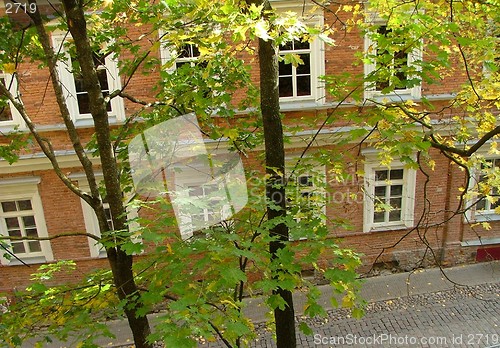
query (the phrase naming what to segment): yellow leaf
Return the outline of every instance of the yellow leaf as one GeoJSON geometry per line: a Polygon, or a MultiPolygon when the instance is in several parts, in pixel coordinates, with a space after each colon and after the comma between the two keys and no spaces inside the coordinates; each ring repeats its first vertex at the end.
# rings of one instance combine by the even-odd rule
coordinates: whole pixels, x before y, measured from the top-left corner
{"type": "Polygon", "coordinates": [[[342,302],[342,307],[346,308],[350,308],[353,307],[354,303],[352,297],[348,295],[347,295],[343,297],[342,302]]]}
{"type": "Polygon", "coordinates": [[[200,53],[200,56],[206,56],[210,54],[211,53],[210,49],[206,48],[208,47],[199,46],[198,48],[200,53]]]}
{"type": "Polygon", "coordinates": [[[8,74],[12,74],[16,71],[16,67],[14,63],[7,63],[3,64],[3,69],[2,67],[3,72],[8,74]]]}

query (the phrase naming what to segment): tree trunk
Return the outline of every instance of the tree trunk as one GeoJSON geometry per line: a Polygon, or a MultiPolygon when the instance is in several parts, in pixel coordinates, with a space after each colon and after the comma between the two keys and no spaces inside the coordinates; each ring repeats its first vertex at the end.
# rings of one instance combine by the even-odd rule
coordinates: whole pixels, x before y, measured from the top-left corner
{"type": "MultiPolygon", "coordinates": [[[[279,210],[267,208],[268,219],[271,220],[286,215],[285,179],[285,160],[282,124],[280,116],[278,80],[278,53],[273,41],[265,41],[259,38],[260,91],[261,105],[265,143],[266,172],[271,175],[266,184],[266,192],[267,198],[280,208],[279,210]]],[[[296,348],[295,321],[292,292],[278,287],[273,293],[281,296],[286,303],[284,311],[277,308],[274,311],[276,330],[277,348],[296,348]]],[[[277,252],[285,246],[284,242],[289,240],[288,227],[282,223],[272,228],[270,232],[271,236],[276,236],[277,240],[270,243],[271,258],[276,257],[277,252]]],[[[288,271],[283,268],[283,272],[288,271]]]]}
{"type": "MultiPolygon", "coordinates": [[[[68,27],[74,41],[81,70],[85,89],[89,95],[91,115],[93,119],[98,147],[100,153],[101,165],[107,197],[115,230],[123,230],[127,229],[125,209],[122,199],[122,195],[116,159],[113,152],[111,142],[107,108],[107,103],[102,93],[93,59],[93,53],[87,36],[86,23],[83,9],[76,0],[64,0],[63,3],[67,19],[68,27]]],[[[119,239],[116,246],[107,248],[107,255],[111,267],[118,296],[121,300],[126,301],[125,310],[129,325],[132,331],[136,348],[148,348],[152,346],[147,343],[147,336],[151,333],[147,317],[137,317],[137,311],[139,295],[132,268],[133,257],[124,252],[120,247],[119,239]]],[[[103,233],[110,231],[101,203],[93,206],[99,222],[100,228],[103,233]]]]}

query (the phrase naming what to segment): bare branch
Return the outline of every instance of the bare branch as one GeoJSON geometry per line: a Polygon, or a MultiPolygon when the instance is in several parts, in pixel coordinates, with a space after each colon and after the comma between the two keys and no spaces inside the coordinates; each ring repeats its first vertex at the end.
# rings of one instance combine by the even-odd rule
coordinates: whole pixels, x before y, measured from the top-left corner
{"type": "Polygon", "coordinates": [[[0,240],[8,240],[19,241],[23,240],[44,241],[51,240],[60,238],[65,237],[84,236],[90,238],[91,238],[99,242],[103,239],[91,233],[79,232],[67,232],[45,237],[37,237],[19,236],[21,237],[13,236],[6,236],[0,235],[0,240]]]}

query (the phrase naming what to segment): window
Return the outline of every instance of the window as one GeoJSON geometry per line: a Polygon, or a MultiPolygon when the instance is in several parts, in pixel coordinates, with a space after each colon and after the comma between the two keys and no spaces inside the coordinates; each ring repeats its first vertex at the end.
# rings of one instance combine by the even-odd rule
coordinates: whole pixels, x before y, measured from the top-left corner
{"type": "MultiPolygon", "coordinates": [[[[22,125],[22,118],[18,111],[14,107],[11,102],[7,98],[7,96],[0,93],[0,131],[6,131],[10,128],[11,129],[17,125],[22,125]]],[[[15,96],[17,96],[17,82],[16,78],[12,75],[0,72],[0,82],[15,96]]]]}
{"type": "Polygon", "coordinates": [[[180,204],[180,208],[181,238],[186,239],[198,234],[202,230],[210,226],[216,225],[230,216],[230,208],[227,204],[227,194],[224,187],[224,183],[218,183],[213,181],[201,184],[193,181],[187,181],[182,186],[185,190],[182,194],[187,193],[188,199],[185,204],[180,204]]]}
{"type": "MultiPolygon", "coordinates": [[[[38,193],[37,186],[39,182],[39,178],[21,178],[17,179],[8,179],[0,182],[0,234],[16,238],[29,237],[38,238],[47,236],[47,231],[43,214],[43,210],[40,197],[38,193]]],[[[17,240],[13,239],[8,241],[8,251],[2,250],[0,258],[3,264],[19,264],[20,262],[17,258],[21,259],[24,263],[37,263],[49,261],[53,259],[52,253],[49,241],[31,240],[17,240]]]]}
{"type": "Polygon", "coordinates": [[[364,207],[364,231],[387,230],[405,228],[413,226],[416,172],[414,169],[405,168],[402,163],[395,163],[389,168],[381,166],[377,163],[368,163],[365,166],[365,184],[364,207]]]}
{"type": "MultiPolygon", "coordinates": [[[[55,35],[53,38],[55,51],[63,53],[64,57],[58,61],[58,69],[65,96],[72,119],[78,123],[90,123],[92,119],[90,112],[89,101],[88,95],[83,84],[83,79],[77,63],[74,57],[70,55],[66,46],[70,40],[61,35],[55,35]]],[[[105,55],[101,52],[94,52],[93,57],[93,61],[96,68],[102,92],[105,98],[109,96],[112,92],[121,88],[121,82],[119,76],[117,60],[109,54],[105,55]]],[[[120,97],[115,97],[107,104],[107,110],[111,120],[118,121],[124,120],[125,116],[123,101],[120,97]]]]}
{"type": "Polygon", "coordinates": [[[283,107],[282,109],[286,110],[287,103],[292,103],[292,107],[298,103],[311,103],[315,104],[324,102],[324,89],[319,78],[324,74],[324,54],[323,43],[318,39],[311,42],[296,40],[280,46],[279,77],[279,90],[280,102],[283,107]],[[285,55],[292,54],[300,58],[301,62],[295,66],[293,64],[285,62],[285,55]]]}
{"type": "Polygon", "coordinates": [[[475,196],[467,203],[471,204],[475,204],[475,206],[467,210],[467,219],[480,222],[487,221],[500,220],[500,215],[497,211],[500,206],[500,194],[498,188],[498,182],[500,179],[500,158],[490,158],[483,161],[483,162],[477,169],[472,171],[472,177],[470,181],[470,190],[473,190],[475,196]]]}
{"type": "MultiPolygon", "coordinates": [[[[90,115],[90,110],[89,97],[84,87],[82,74],[80,71],[76,72],[74,70],[73,74],[74,82],[79,115],[90,115]]],[[[105,98],[109,96],[110,92],[109,85],[109,81],[107,71],[105,64],[105,57],[101,54],[93,53],[93,59],[97,72],[99,81],[103,95],[105,98]]],[[[112,111],[111,103],[107,103],[107,111],[110,112],[112,111]]],[[[72,65],[75,65],[73,56],[72,59],[72,65]]]]}
{"type": "Polygon", "coordinates": [[[500,206],[498,187],[491,187],[487,182],[488,176],[498,175],[500,168],[500,159],[488,159],[483,166],[482,170],[479,175],[478,182],[479,188],[479,192],[484,192],[488,197],[483,196],[479,201],[476,206],[476,210],[484,214],[484,213],[495,214],[495,209],[500,206]]]}
{"type": "Polygon", "coordinates": [[[194,206],[191,211],[191,223],[195,225],[206,222],[211,223],[216,221],[220,221],[223,214],[223,206],[219,205],[222,200],[219,194],[219,187],[215,184],[206,184],[202,186],[188,186],[188,193],[191,198],[205,199],[211,204],[202,204],[198,206],[194,206]]]}
{"type": "Polygon", "coordinates": [[[311,97],[312,95],[312,85],[311,81],[312,77],[311,72],[311,44],[308,42],[294,41],[280,46],[280,54],[281,58],[279,62],[279,94],[280,98],[311,97]],[[290,63],[286,64],[284,57],[287,54],[292,54],[296,55],[300,58],[301,63],[295,66],[290,63]]]}
{"type": "Polygon", "coordinates": [[[200,55],[200,51],[198,47],[194,44],[187,43],[183,45],[176,49],[173,49],[171,46],[161,45],[160,53],[161,59],[162,64],[168,66],[167,71],[172,72],[181,67],[186,65],[193,66],[196,64],[201,64],[202,67],[206,66],[206,62],[196,63],[199,59],[200,55]]]}
{"type": "Polygon", "coordinates": [[[421,92],[420,80],[412,75],[419,69],[416,63],[421,60],[422,52],[420,47],[414,48],[405,34],[399,32],[399,28],[391,28],[377,17],[372,23],[373,25],[365,36],[365,53],[369,63],[365,63],[364,69],[367,81],[365,85],[365,98],[382,97],[389,97],[394,96],[400,99],[409,98],[420,98],[421,92]]]}
{"type": "MultiPolygon", "coordinates": [[[[281,109],[285,111],[289,108],[294,110],[298,107],[309,107],[324,103],[325,94],[324,87],[320,80],[321,76],[325,75],[324,42],[318,38],[310,42],[306,40],[295,40],[284,44],[279,47],[281,58],[288,54],[292,54],[301,59],[303,63],[295,66],[291,64],[285,64],[284,60],[280,59],[279,66],[279,90],[281,109]]],[[[322,28],[324,21],[323,12],[320,6],[316,6],[311,2],[306,2],[299,0],[272,0],[271,5],[280,16],[287,17],[292,15],[310,27],[322,28]]]]}
{"type": "Polygon", "coordinates": [[[310,238],[306,233],[312,233],[313,229],[308,229],[307,224],[318,224],[318,219],[325,223],[326,217],[326,195],[325,188],[326,182],[325,167],[314,162],[313,158],[302,158],[299,166],[291,173],[297,162],[298,158],[293,156],[286,158],[287,174],[288,181],[286,193],[288,210],[287,211],[298,224],[295,226],[290,226],[290,240],[298,240],[310,238]]]}
{"type": "Polygon", "coordinates": [[[293,182],[288,184],[289,189],[287,193],[287,197],[288,203],[291,207],[291,211],[294,215],[295,221],[299,221],[303,218],[311,219],[319,216],[324,213],[325,203],[324,187],[325,178],[324,173],[316,172],[309,172],[307,173],[303,173],[292,178],[293,182]]]}
{"type": "Polygon", "coordinates": [[[175,68],[177,69],[181,67],[182,66],[187,64],[191,66],[192,65],[197,61],[200,55],[200,52],[197,46],[192,44],[184,44],[179,50],[177,54],[177,57],[175,61],[175,68]]]}
{"type": "MultiPolygon", "coordinates": [[[[80,199],[82,207],[85,225],[87,233],[92,234],[98,237],[101,237],[101,233],[97,217],[93,209],[82,199],[80,199]]],[[[103,245],[92,238],[88,238],[89,248],[91,257],[106,257],[106,251],[103,245]]],[[[137,227],[134,221],[138,214],[137,210],[128,210],[127,215],[130,231],[133,232],[137,227]]],[[[88,192],[90,189],[88,183],[84,177],[84,174],[75,174],[71,177],[78,180],[80,189],[88,192]]],[[[106,215],[108,223],[111,229],[114,229],[109,203],[104,198],[103,203],[104,211],[106,215]]],[[[136,237],[132,237],[133,243],[141,243],[140,238],[136,237]]]]}
{"type": "MultiPolygon", "coordinates": [[[[404,68],[408,66],[408,54],[402,49],[396,51],[391,53],[385,48],[378,48],[376,53],[378,60],[380,58],[379,65],[385,68],[384,70],[387,74],[381,74],[382,76],[376,80],[375,86],[377,91],[381,91],[393,84],[395,85],[395,89],[405,89],[404,83],[408,78],[407,73],[404,68]]],[[[386,25],[378,26],[377,33],[386,38],[391,31],[386,25]]]]}

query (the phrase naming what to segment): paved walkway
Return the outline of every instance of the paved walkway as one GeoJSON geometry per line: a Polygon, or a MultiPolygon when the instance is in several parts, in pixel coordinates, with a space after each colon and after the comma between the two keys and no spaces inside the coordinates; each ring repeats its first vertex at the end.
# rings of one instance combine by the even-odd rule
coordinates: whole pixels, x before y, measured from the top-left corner
{"type": "MultiPolygon", "coordinates": [[[[308,320],[315,334],[311,336],[298,335],[299,347],[479,347],[500,347],[500,261],[460,266],[446,269],[444,274],[438,269],[433,269],[368,278],[363,286],[362,295],[369,303],[366,315],[360,320],[350,318],[347,311],[340,309],[332,309],[329,300],[331,292],[328,286],[321,286],[322,296],[320,302],[329,312],[328,318],[308,320]]],[[[118,339],[111,341],[107,339],[97,343],[105,347],[131,347],[131,332],[124,321],[114,321],[108,323],[118,339]]],[[[265,310],[260,299],[250,299],[246,314],[256,323],[265,321],[265,310]]],[[[251,347],[275,347],[271,334],[263,332],[251,347]]],[[[295,294],[294,303],[296,308],[303,308],[304,298],[301,294],[295,294]]],[[[202,347],[223,347],[219,342],[199,346],[202,347]]],[[[60,348],[66,345],[54,344],[49,348],[60,348]]],[[[28,344],[23,348],[32,348],[28,344]]]]}
{"type": "MultiPolygon", "coordinates": [[[[345,311],[333,310],[322,322],[318,320],[307,320],[315,333],[311,336],[298,334],[298,347],[464,347],[500,347],[500,283],[451,290],[371,303],[367,309],[366,315],[360,320],[350,318],[345,311]]],[[[250,347],[276,347],[270,334],[263,334],[250,347]]],[[[211,344],[204,347],[223,347],[219,344],[211,344]]]]}

